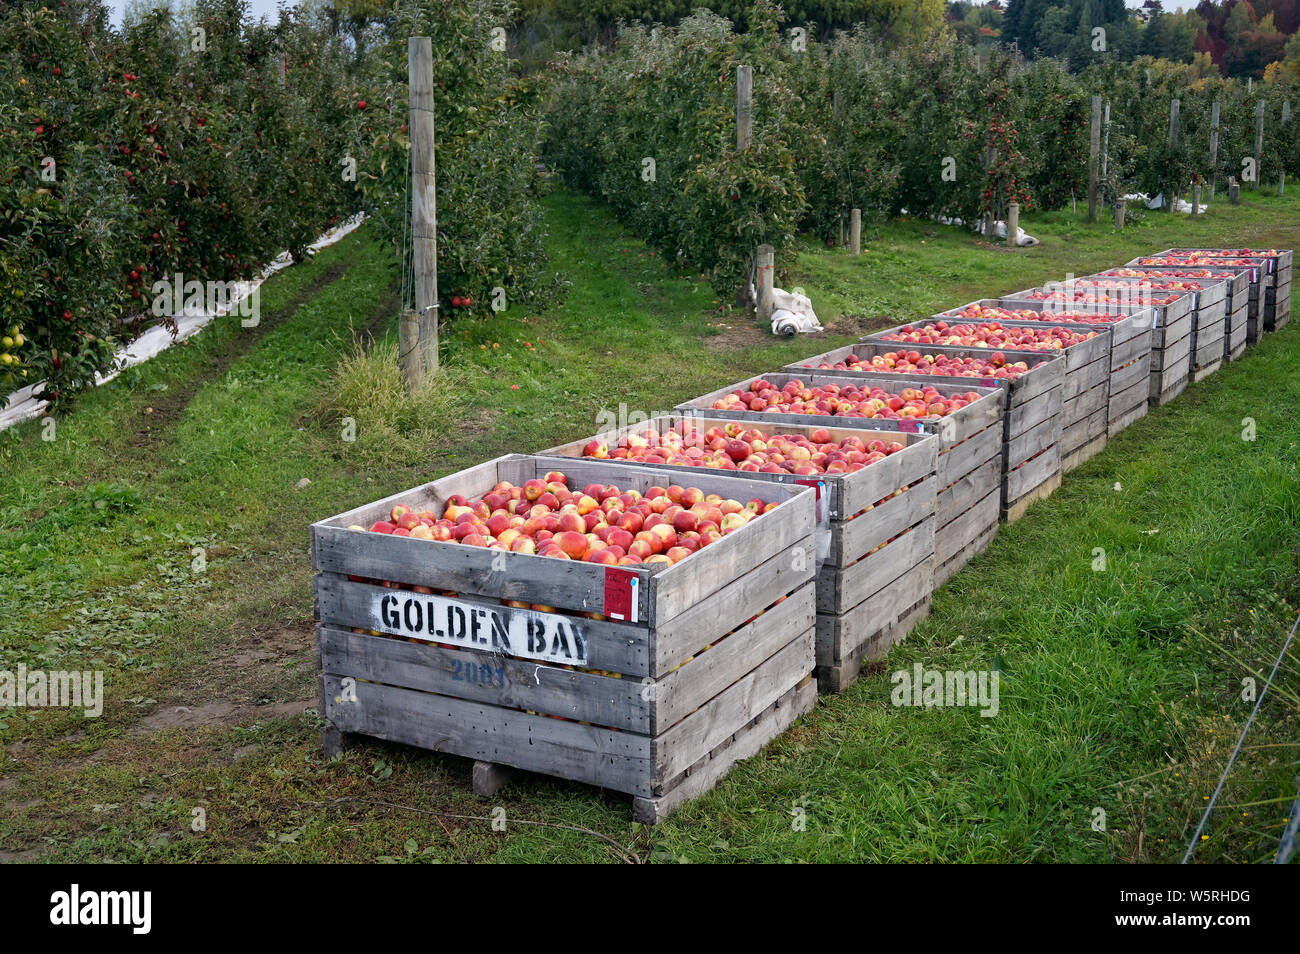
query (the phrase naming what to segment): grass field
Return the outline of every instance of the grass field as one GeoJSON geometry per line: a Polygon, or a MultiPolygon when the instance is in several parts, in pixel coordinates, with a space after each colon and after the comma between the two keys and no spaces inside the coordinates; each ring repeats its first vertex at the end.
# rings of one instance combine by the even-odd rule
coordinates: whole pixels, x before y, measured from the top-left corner
{"type": "MultiPolygon", "coordinates": [[[[781,342],[716,303],[706,281],[676,273],[588,200],[560,193],[548,204],[553,267],[568,283],[562,303],[538,313],[462,319],[444,329],[442,380],[416,402],[404,400],[390,359],[398,279],[391,254],[363,230],[265,285],[259,329],[219,324],[91,394],[51,434],[36,421],[0,437],[0,668],[104,669],[106,706],[98,720],[56,709],[0,709],[0,860],[81,861],[675,861],[1178,861],[1250,709],[1242,679],[1267,673],[1300,606],[1300,330],[1295,323],[1126,431],[935,595],[933,615],[847,693],[832,698],[704,797],[654,830],[632,825],[625,798],[533,776],[486,802],[470,795],[468,762],[374,742],[329,762],[319,750],[307,524],[501,453],[536,450],[592,433],[596,415],[621,403],[649,412],[853,339],[862,331],[1175,245],[1300,246],[1300,200],[1248,195],[1242,207],[1219,205],[1199,221],[1153,213],[1123,234],[1064,214],[1025,218],[1042,245],[1017,251],[980,245],[967,233],[922,222],[894,222],[867,232],[864,257],[804,246],[787,282],[808,288],[829,332],[781,342]],[[891,706],[889,672],[917,664],[944,669],[1000,669],[1001,713],[891,706]],[[505,832],[488,823],[494,806],[506,808],[505,832]]],[[[1196,859],[1250,862],[1272,857],[1300,768],[1300,650],[1293,648],[1253,727],[1196,859]]]]}

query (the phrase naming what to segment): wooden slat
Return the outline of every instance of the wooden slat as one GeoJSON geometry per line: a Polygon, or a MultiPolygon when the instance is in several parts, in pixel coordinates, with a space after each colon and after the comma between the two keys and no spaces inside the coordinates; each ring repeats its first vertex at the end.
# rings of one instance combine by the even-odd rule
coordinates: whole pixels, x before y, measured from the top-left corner
{"type": "Polygon", "coordinates": [[[756,668],[799,635],[810,630],[815,622],[815,584],[810,581],[722,642],[659,679],[648,694],[651,698],[651,719],[654,735],[663,732],[756,668]],[[730,640],[737,640],[737,646],[729,646],[730,640]]]}
{"type": "Polygon", "coordinates": [[[817,579],[816,594],[816,609],[818,613],[840,614],[845,612],[876,593],[918,564],[931,558],[934,552],[935,519],[932,515],[918,525],[851,566],[842,568],[823,567],[817,579]]]}
{"type": "Polygon", "coordinates": [[[934,584],[936,588],[948,579],[971,559],[986,548],[996,534],[1001,513],[1001,484],[997,488],[978,503],[936,533],[936,563],[934,584]]]}
{"type": "Polygon", "coordinates": [[[1062,443],[1065,444],[1065,434],[1067,430],[1092,415],[1099,409],[1107,406],[1109,398],[1109,387],[1104,383],[1087,390],[1065,404],[1063,410],[1062,443]]]}
{"type": "MultiPolygon", "coordinates": [[[[585,638],[588,663],[586,667],[640,677],[649,675],[650,645],[647,628],[636,624],[573,618],[572,625],[580,628],[585,638]]],[[[376,594],[411,594],[407,591],[400,591],[352,581],[337,574],[321,573],[314,580],[317,619],[321,622],[348,629],[359,628],[384,632],[393,632],[371,611],[376,594]]],[[[501,613],[503,609],[498,602],[458,596],[457,601],[469,607],[479,607],[501,613]]]]}
{"type": "Polygon", "coordinates": [[[1015,518],[1006,516],[1008,512],[1015,512],[1017,517],[1023,513],[1022,503],[1040,499],[1052,493],[1060,481],[1060,457],[1058,445],[1053,445],[1036,458],[1023,464],[1018,468],[1004,473],[1004,516],[1008,522],[1015,518]]]}
{"type": "Polygon", "coordinates": [[[727,773],[736,762],[752,757],[768,743],[784,732],[797,719],[812,710],[816,702],[816,684],[809,680],[791,689],[764,712],[677,778],[666,782],[664,794],[653,798],[634,798],[633,815],[636,821],[649,825],[655,824],[686,802],[712,789],[727,773]]]}
{"type": "Polygon", "coordinates": [[[656,626],[651,663],[651,676],[662,676],[723,634],[733,629],[784,594],[792,593],[815,576],[813,540],[810,534],[786,551],[775,554],[755,568],[673,618],[661,622],[656,626]]]}
{"type": "Polygon", "coordinates": [[[936,521],[940,531],[950,523],[991,493],[998,492],[1001,484],[1001,471],[1002,461],[1000,455],[994,457],[947,488],[937,496],[936,521]]]}
{"type": "Polygon", "coordinates": [[[819,614],[816,622],[817,662],[819,666],[831,665],[845,658],[881,631],[887,629],[901,614],[933,591],[933,563],[925,563],[913,568],[873,596],[842,615],[819,614]]]}
{"type": "Polygon", "coordinates": [[[1053,418],[1041,421],[1039,424],[1006,443],[1003,459],[1004,474],[1050,447],[1056,446],[1060,443],[1062,429],[1060,415],[1053,418]]]}
{"type": "Polygon", "coordinates": [[[813,635],[811,629],[788,644],[741,679],[652,741],[652,759],[654,766],[655,794],[662,794],[666,783],[673,780],[707,753],[733,735],[812,673],[813,665],[813,635]]]}
{"type": "Polygon", "coordinates": [[[941,494],[944,487],[949,486],[982,466],[991,459],[996,458],[1000,460],[1004,437],[1004,429],[1000,420],[998,421],[939,456],[937,477],[941,494]]]}
{"type": "Polygon", "coordinates": [[[1112,372],[1109,388],[1112,397],[1137,383],[1146,381],[1149,377],[1151,366],[1151,354],[1149,351],[1128,365],[1112,372]]]}
{"type": "Polygon", "coordinates": [[[322,670],[327,673],[520,710],[529,710],[647,735],[652,731],[650,705],[643,696],[641,680],[620,679],[487,653],[442,648],[438,646],[358,633],[324,624],[319,629],[322,670]]]}
{"type": "Polygon", "coordinates": [[[646,736],[600,728],[429,693],[361,681],[355,683],[356,702],[338,701],[343,695],[341,678],[330,674],[321,675],[326,720],[338,730],[417,746],[425,749],[498,763],[638,795],[652,795],[651,740],[646,736]]]}
{"type": "Polygon", "coordinates": [[[1057,387],[1045,392],[1040,392],[1020,402],[1013,402],[1009,409],[1007,418],[1006,439],[1011,440],[1047,420],[1059,420],[1063,404],[1063,387],[1057,387]]]}
{"type": "Polygon", "coordinates": [[[1067,374],[1063,389],[1062,402],[1068,402],[1082,393],[1096,386],[1107,382],[1111,372],[1110,363],[1108,355],[1103,355],[1097,359],[1067,374]]]}
{"type": "Polygon", "coordinates": [[[831,528],[830,554],[823,568],[835,569],[846,566],[875,549],[892,537],[934,515],[936,510],[936,478],[932,476],[852,520],[833,524],[831,528]]]}

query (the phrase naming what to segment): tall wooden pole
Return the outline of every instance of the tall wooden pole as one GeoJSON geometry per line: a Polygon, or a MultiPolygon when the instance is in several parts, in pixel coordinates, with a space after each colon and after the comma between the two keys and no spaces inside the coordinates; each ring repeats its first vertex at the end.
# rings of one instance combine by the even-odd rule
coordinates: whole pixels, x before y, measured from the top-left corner
{"type": "Polygon", "coordinates": [[[1255,161],[1255,176],[1254,189],[1259,192],[1262,178],[1262,159],[1265,101],[1261,99],[1257,101],[1256,110],[1256,135],[1254,155],[1255,161]]]}
{"type": "Polygon", "coordinates": [[[1100,178],[1104,184],[1108,171],[1109,130],[1110,118],[1110,104],[1107,100],[1104,104],[1102,126],[1102,137],[1100,157],[1100,178]]]}
{"type": "Polygon", "coordinates": [[[1102,97],[1093,95],[1091,103],[1090,141],[1089,152],[1088,214],[1090,222],[1098,222],[1098,186],[1100,142],[1102,118],[1102,97]]]}
{"type": "Polygon", "coordinates": [[[408,41],[409,124],[411,136],[412,262],[422,375],[425,379],[438,369],[439,362],[438,333],[437,248],[436,244],[437,222],[435,175],[435,124],[433,90],[431,41],[429,37],[411,37],[408,41]]]}
{"type": "Polygon", "coordinates": [[[771,320],[773,309],[774,267],[774,247],[769,244],[760,244],[756,252],[756,306],[757,318],[761,321],[767,322],[771,320]]]}
{"type": "MultiPolygon", "coordinates": [[[[1171,157],[1178,147],[1179,137],[1179,122],[1180,100],[1174,97],[1170,104],[1170,112],[1168,146],[1171,157]]],[[[1173,196],[1166,196],[1166,211],[1171,213],[1175,211],[1175,202],[1180,198],[1181,186],[1181,181],[1174,183],[1173,196]]]]}
{"type": "Polygon", "coordinates": [[[1208,187],[1208,198],[1211,202],[1214,198],[1217,179],[1217,173],[1219,134],[1220,102],[1216,100],[1212,103],[1211,120],[1210,149],[1209,157],[1210,173],[1208,187]]]}
{"type": "Polygon", "coordinates": [[[745,65],[739,65],[737,70],[737,151],[745,151],[749,146],[752,139],[752,67],[745,65]]]}
{"type": "Polygon", "coordinates": [[[850,226],[850,253],[855,256],[861,255],[861,212],[859,208],[853,208],[851,211],[850,226]]]}

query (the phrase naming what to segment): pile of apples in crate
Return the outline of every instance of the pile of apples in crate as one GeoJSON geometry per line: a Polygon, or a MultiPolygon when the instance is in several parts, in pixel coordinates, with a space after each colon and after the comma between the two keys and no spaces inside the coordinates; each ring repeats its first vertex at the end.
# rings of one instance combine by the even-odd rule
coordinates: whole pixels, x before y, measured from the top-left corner
{"type": "Polygon", "coordinates": [[[611,485],[591,484],[576,492],[568,488],[565,474],[553,471],[519,486],[502,481],[481,498],[471,500],[460,494],[451,496],[441,514],[400,504],[393,507],[388,519],[375,522],[369,529],[356,525],[353,529],[563,559],[610,565],[679,562],[779,505],[756,498],[743,503],[690,486],[650,487],[645,494],[611,485]]]}
{"type": "Polygon", "coordinates": [[[718,410],[821,415],[872,419],[935,418],[946,416],[980,398],[975,392],[945,396],[929,385],[918,388],[902,388],[896,394],[879,387],[831,384],[812,386],[793,378],[779,389],[765,379],[756,379],[745,389],[733,391],[714,402],[713,409],[718,410]]]}
{"type": "Polygon", "coordinates": [[[613,450],[596,439],[583,447],[583,456],[596,459],[618,459],[658,465],[689,466],[752,473],[811,475],[852,473],[903,449],[902,443],[877,439],[865,441],[854,434],[836,442],[828,430],[820,427],[809,434],[771,434],[736,421],[701,431],[684,420],[663,434],[651,428],[624,436],[613,450]]]}
{"type": "Polygon", "coordinates": [[[1012,320],[1016,321],[1067,322],[1073,324],[1105,324],[1117,322],[1126,316],[1122,313],[1114,313],[1091,311],[1076,312],[1070,311],[1040,311],[1029,309],[1019,309],[973,303],[956,312],[955,316],[961,320],[982,323],[1012,320]]]}
{"type": "Polygon", "coordinates": [[[1060,350],[1096,335],[1094,331],[1075,331],[1059,326],[1036,328],[1006,327],[996,322],[964,323],[952,324],[942,320],[919,326],[906,325],[894,333],[880,336],[882,341],[961,346],[985,348],[1004,348],[1026,351],[1043,351],[1060,350]]]}
{"type": "Polygon", "coordinates": [[[903,351],[902,349],[864,358],[853,354],[835,363],[823,362],[816,366],[817,370],[845,370],[920,374],[947,377],[1014,379],[1043,363],[1031,365],[1024,361],[1008,362],[1002,352],[994,352],[987,358],[970,356],[960,357],[943,354],[923,354],[917,351],[903,351]]]}

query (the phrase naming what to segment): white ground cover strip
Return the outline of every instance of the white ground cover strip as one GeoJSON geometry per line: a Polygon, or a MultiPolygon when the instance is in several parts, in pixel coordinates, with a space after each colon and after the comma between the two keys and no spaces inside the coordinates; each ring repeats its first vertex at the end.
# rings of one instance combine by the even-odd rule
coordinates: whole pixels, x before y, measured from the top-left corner
{"type": "MultiPolygon", "coordinates": [[[[175,334],[161,325],[154,325],[116,354],[113,368],[105,375],[96,375],[95,386],[111,380],[124,370],[141,363],[195,334],[215,319],[237,311],[239,303],[249,296],[270,276],[294,263],[286,250],[263,269],[255,280],[238,283],[236,292],[223,307],[210,312],[197,308],[188,308],[174,318],[176,329],[175,334]]],[[[43,389],[44,381],[26,386],[10,394],[0,407],[0,431],[40,415],[48,405],[47,401],[35,396],[43,389]]],[[[362,224],[365,215],[358,214],[320,236],[307,250],[309,255],[338,242],[362,224]]]]}
{"type": "MultiPolygon", "coordinates": [[[[1127,202],[1140,201],[1144,203],[1148,209],[1156,210],[1164,207],[1165,202],[1163,193],[1159,194],[1154,198],[1150,198],[1146,193],[1136,193],[1124,196],[1127,202]]],[[[1181,198],[1175,198],[1173,209],[1175,213],[1192,214],[1192,204],[1188,201],[1181,198]]],[[[1210,210],[1208,204],[1203,203],[1198,206],[1200,215],[1210,210]]]]}

